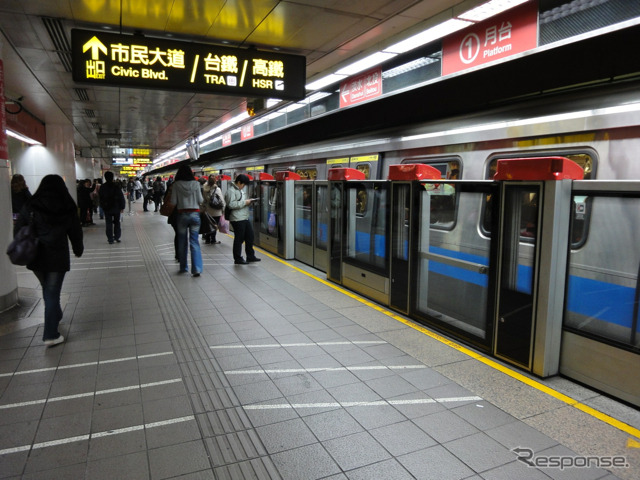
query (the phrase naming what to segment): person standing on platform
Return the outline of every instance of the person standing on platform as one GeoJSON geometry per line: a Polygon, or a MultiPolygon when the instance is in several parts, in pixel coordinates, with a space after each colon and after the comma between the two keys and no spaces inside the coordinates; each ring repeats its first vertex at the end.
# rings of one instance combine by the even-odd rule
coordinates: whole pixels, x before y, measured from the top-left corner
{"type": "Polygon", "coordinates": [[[106,224],[106,234],[109,244],[116,242],[121,243],[121,226],[120,221],[121,215],[125,208],[126,204],[122,188],[113,181],[114,175],[109,171],[104,174],[105,182],[99,190],[100,204],[105,216],[106,224]]]}
{"type": "Polygon", "coordinates": [[[62,285],[66,272],[70,270],[69,239],[76,258],[81,257],[84,251],[83,234],[76,204],[70,194],[62,178],[58,175],[47,175],[42,180],[32,198],[23,206],[17,222],[18,229],[29,223],[31,218],[38,238],[38,250],[35,260],[27,265],[28,269],[33,271],[41,285],[45,310],[44,315],[44,329],[42,338],[46,346],[53,346],[64,342],[64,336],[59,333],[58,326],[63,314],[60,302],[60,296],[62,285]]]}
{"type": "MultiPolygon", "coordinates": [[[[210,175],[208,178],[207,183],[203,186],[204,210],[207,214],[214,218],[217,225],[223,213],[225,206],[223,195],[220,187],[216,184],[214,175],[210,175]],[[220,199],[222,205],[218,208],[214,208],[211,204],[211,199],[212,197],[220,199]]],[[[203,235],[206,244],[220,244],[221,242],[216,240],[217,227],[212,232],[203,235]]]]}
{"type": "Polygon", "coordinates": [[[233,255],[235,264],[246,264],[252,262],[258,262],[262,259],[256,257],[253,246],[254,238],[254,234],[252,226],[249,220],[249,205],[256,199],[247,199],[245,187],[250,181],[248,176],[244,174],[239,174],[236,178],[235,182],[230,184],[225,195],[225,204],[229,207],[231,211],[229,220],[233,227],[234,232],[233,255]],[[242,256],[242,245],[243,241],[245,245],[246,262],[242,256]]]}
{"type": "Polygon", "coordinates": [[[159,175],[153,183],[152,186],[153,193],[154,211],[158,212],[162,204],[165,191],[164,183],[159,175]]]}
{"type": "Polygon", "coordinates": [[[11,188],[12,210],[13,213],[14,237],[17,232],[16,225],[19,214],[24,206],[32,196],[29,190],[23,175],[19,174],[13,174],[11,181],[11,188]]]}
{"type": "Polygon", "coordinates": [[[195,178],[193,173],[188,165],[183,165],[178,168],[171,190],[171,202],[176,206],[177,214],[178,255],[180,264],[179,273],[187,273],[187,241],[191,255],[191,272],[194,277],[200,276],[203,268],[199,239],[200,221],[200,205],[203,200],[200,184],[195,178]]]}

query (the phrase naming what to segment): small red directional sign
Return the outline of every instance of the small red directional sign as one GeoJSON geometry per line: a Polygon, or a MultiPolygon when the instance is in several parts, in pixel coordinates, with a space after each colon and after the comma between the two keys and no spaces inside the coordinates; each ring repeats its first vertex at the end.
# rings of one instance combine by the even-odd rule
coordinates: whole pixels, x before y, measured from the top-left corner
{"type": "Polygon", "coordinates": [[[340,108],[348,106],[383,95],[382,94],[382,72],[381,68],[376,68],[360,75],[347,79],[340,84],[340,108]]]}

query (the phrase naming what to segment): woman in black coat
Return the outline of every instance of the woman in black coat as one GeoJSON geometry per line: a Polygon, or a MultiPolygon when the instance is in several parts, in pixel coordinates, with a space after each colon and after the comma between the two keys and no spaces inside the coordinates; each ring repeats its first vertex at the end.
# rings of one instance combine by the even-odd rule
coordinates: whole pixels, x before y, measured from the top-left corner
{"type": "Polygon", "coordinates": [[[63,316],[60,301],[60,294],[65,274],[70,270],[70,257],[68,240],[70,240],[74,254],[79,258],[84,251],[82,230],[77,212],[77,207],[62,178],[57,175],[46,175],[33,196],[22,209],[17,224],[18,230],[23,226],[28,224],[31,217],[38,239],[38,252],[34,261],[26,266],[35,273],[42,287],[45,310],[45,321],[43,339],[45,345],[52,346],[63,342],[64,338],[58,331],[58,325],[63,316]]]}

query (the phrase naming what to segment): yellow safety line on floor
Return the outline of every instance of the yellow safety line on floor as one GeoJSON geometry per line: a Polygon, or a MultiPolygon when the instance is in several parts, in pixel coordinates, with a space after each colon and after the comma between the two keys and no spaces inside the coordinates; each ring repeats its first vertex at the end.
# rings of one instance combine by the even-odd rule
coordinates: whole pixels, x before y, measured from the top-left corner
{"type": "Polygon", "coordinates": [[[531,387],[549,395],[596,418],[601,421],[635,437],[640,439],[640,430],[584,404],[545,385],[476,352],[410,321],[344,288],[301,269],[278,257],[260,249],[268,257],[279,262],[344,294],[428,336],[462,353],[531,387]]]}

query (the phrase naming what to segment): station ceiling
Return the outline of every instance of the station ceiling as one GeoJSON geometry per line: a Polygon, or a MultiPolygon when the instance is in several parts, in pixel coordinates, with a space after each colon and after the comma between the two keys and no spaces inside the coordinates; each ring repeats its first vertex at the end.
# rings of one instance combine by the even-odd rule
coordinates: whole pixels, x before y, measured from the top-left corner
{"type": "Polygon", "coordinates": [[[126,34],[141,34],[145,36],[279,52],[305,56],[307,83],[335,71],[339,67],[392,42],[399,41],[433,24],[482,3],[486,0],[135,0],[0,0],[0,40],[4,62],[5,96],[11,101],[19,101],[24,108],[47,124],[73,123],[76,152],[91,147],[92,155],[110,159],[107,141],[110,135],[118,138],[120,148],[151,148],[154,154],[161,154],[193,136],[217,125],[245,110],[247,97],[80,84],[73,81],[71,70],[71,30],[77,28],[126,34]]]}

